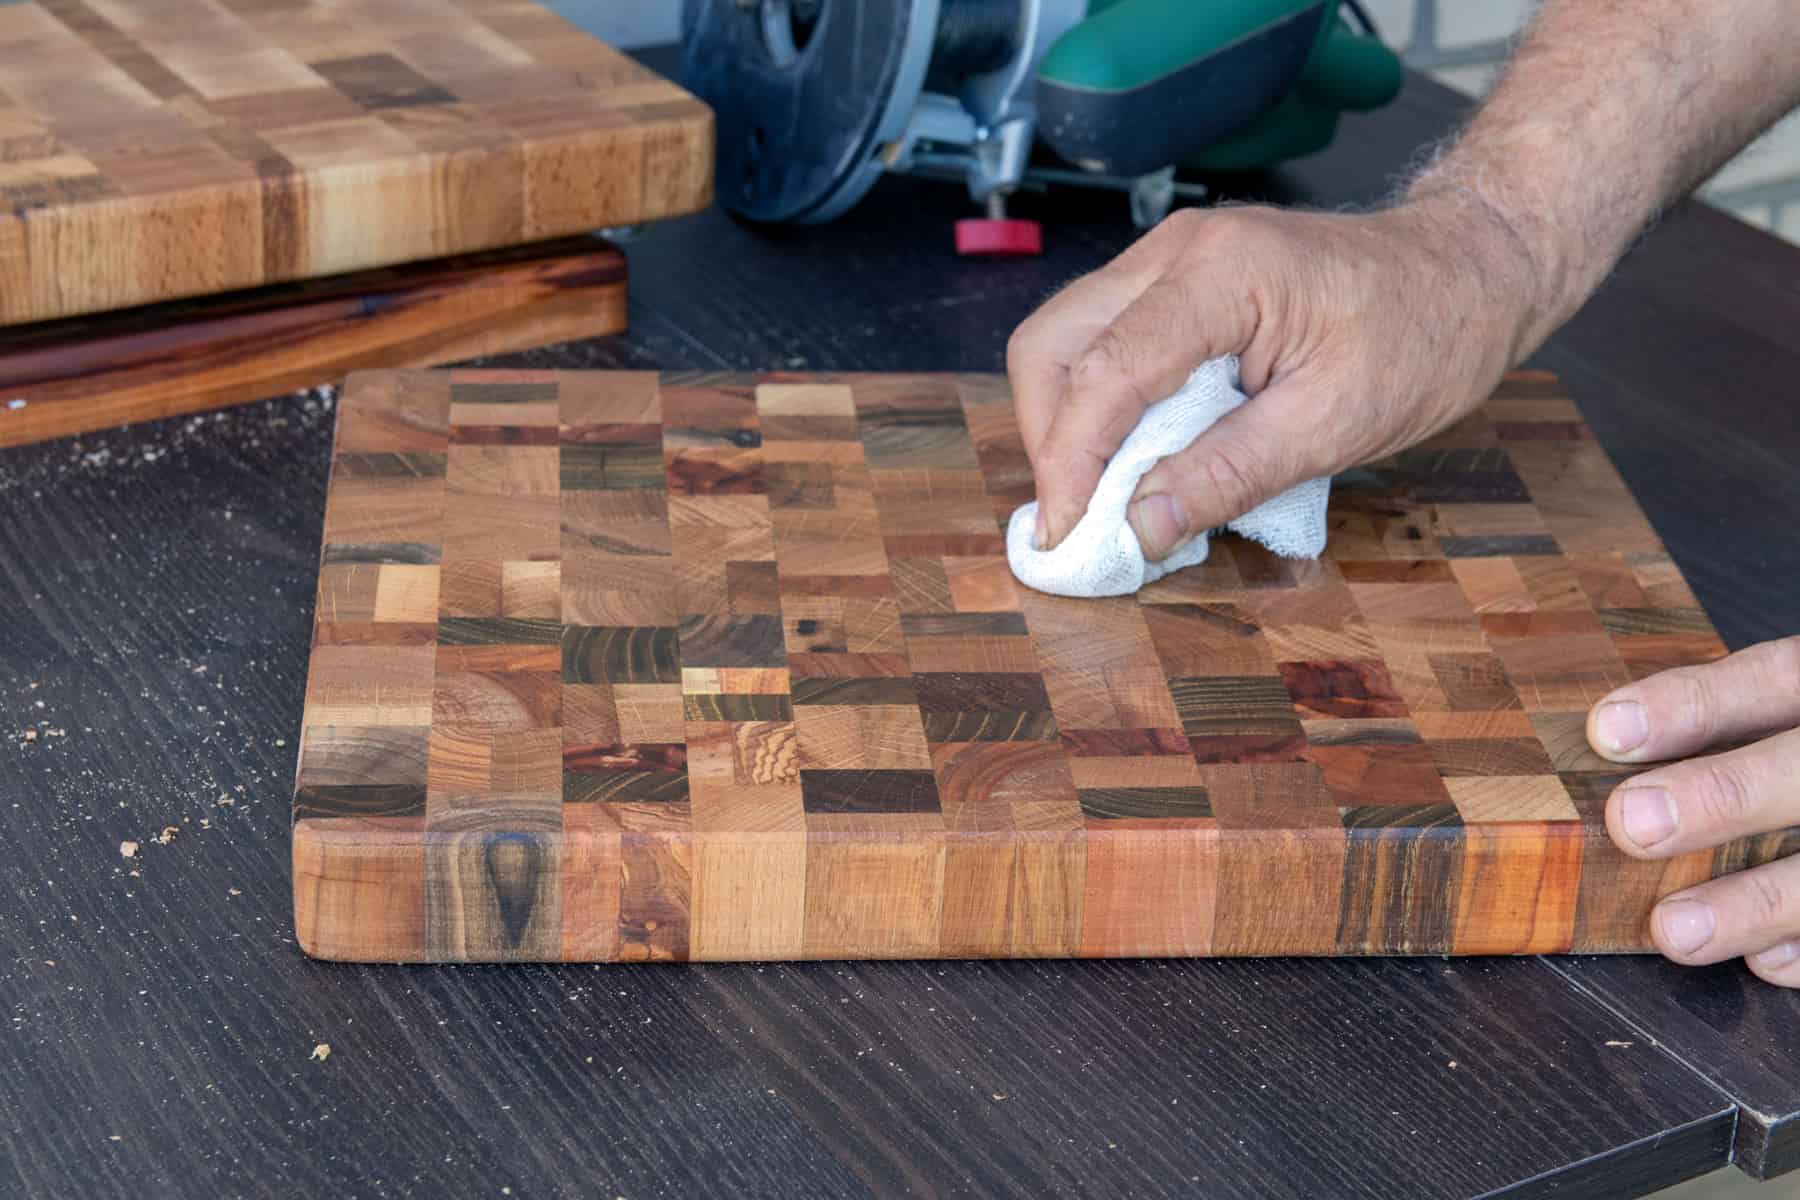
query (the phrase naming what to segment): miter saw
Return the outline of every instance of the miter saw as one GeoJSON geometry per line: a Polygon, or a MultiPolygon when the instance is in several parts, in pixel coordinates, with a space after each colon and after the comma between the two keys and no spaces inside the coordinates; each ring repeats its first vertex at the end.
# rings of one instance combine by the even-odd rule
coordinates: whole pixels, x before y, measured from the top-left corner
{"type": "Polygon", "coordinates": [[[1376,108],[1398,93],[1402,69],[1353,0],[1285,0],[688,0],[684,12],[683,71],[686,85],[712,105],[717,121],[716,195],[728,209],[755,221],[809,223],[830,220],[852,207],[885,171],[958,177],[988,217],[958,223],[958,249],[964,252],[1036,252],[1036,224],[1005,220],[1006,197],[1022,187],[1068,184],[1117,187],[1130,193],[1132,218],[1142,227],[1160,221],[1178,195],[1199,195],[1202,189],[1175,180],[1176,168],[1252,170],[1320,149],[1332,139],[1340,111],[1376,108]],[[1041,141],[1062,161],[1034,153],[1041,141]]]}

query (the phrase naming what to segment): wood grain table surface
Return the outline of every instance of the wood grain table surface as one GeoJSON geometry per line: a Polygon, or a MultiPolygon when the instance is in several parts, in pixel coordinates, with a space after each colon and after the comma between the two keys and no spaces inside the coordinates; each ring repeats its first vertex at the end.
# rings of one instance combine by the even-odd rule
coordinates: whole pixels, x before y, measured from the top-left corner
{"type": "MultiPolygon", "coordinates": [[[[1240,960],[640,966],[359,967],[305,961],[289,924],[287,831],[334,412],[317,395],[0,453],[1,704],[12,721],[0,761],[0,1193],[114,1195],[551,1195],[1174,1194],[1308,1196],[1633,1195],[1737,1160],[1773,1172],[1800,1159],[1800,997],[1761,986],[1736,966],[1685,972],[1651,959],[1240,960]]],[[[1540,358],[1566,382],[1729,645],[1789,632],[1800,609],[1799,436],[1791,399],[1800,363],[1800,253],[1710,211],[1684,206],[1540,358]]],[[[1004,264],[951,258],[948,222],[965,210],[957,188],[892,179],[837,225],[758,233],[712,212],[659,226],[628,246],[635,277],[629,336],[512,357],[514,366],[657,369],[998,370],[1007,333],[1053,288],[1128,242],[1122,197],[1066,196],[1019,207],[1049,219],[1045,258],[1004,264]]],[[[1330,204],[1369,199],[1458,109],[1448,92],[1414,80],[1390,110],[1349,121],[1332,150],[1245,190],[1330,204]]]]}

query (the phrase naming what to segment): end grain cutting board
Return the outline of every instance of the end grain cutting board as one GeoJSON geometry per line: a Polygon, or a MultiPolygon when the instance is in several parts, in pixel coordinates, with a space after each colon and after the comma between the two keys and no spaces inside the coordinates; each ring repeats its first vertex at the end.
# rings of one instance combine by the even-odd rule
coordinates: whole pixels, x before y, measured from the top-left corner
{"type": "Polygon", "coordinates": [[[1551,376],[1516,374],[1484,410],[1428,444],[1338,480],[1326,559],[1294,564],[1227,536],[1207,561],[1130,598],[1070,601],[1020,589],[1005,566],[1000,522],[1032,489],[1005,382],[992,377],[451,373],[354,376],[340,414],[293,817],[297,935],[309,954],[342,959],[735,959],[804,957],[1493,953],[1642,950],[1651,902],[1674,888],[1794,849],[1791,834],[1653,864],[1624,859],[1605,837],[1601,806],[1623,773],[1585,748],[1584,711],[1609,689],[1667,666],[1716,658],[1724,648],[1619,478],[1551,376]]]}
{"type": "Polygon", "coordinates": [[[0,0],[0,324],[28,322],[493,248],[694,211],[710,201],[712,120],[704,104],[533,3],[497,0],[0,0]]]}

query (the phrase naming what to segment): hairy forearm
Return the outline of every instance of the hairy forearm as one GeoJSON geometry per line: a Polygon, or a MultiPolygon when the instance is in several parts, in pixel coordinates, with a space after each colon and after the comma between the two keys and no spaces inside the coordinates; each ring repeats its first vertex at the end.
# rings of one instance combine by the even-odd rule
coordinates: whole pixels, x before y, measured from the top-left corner
{"type": "Polygon", "coordinates": [[[1406,200],[1488,229],[1490,243],[1484,261],[1528,297],[1514,356],[1527,355],[1580,306],[1659,210],[1686,192],[1800,100],[1800,22],[1790,0],[1546,0],[1499,84],[1464,132],[1424,167],[1406,189],[1406,200]]]}

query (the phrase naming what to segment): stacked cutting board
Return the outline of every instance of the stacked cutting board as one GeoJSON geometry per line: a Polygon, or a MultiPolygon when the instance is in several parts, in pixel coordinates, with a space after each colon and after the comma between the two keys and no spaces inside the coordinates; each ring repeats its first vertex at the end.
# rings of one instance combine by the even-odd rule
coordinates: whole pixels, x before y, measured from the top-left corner
{"type": "Polygon", "coordinates": [[[26,401],[0,411],[0,445],[120,420],[184,411],[339,374],[349,366],[436,362],[623,327],[624,262],[616,250],[592,238],[443,263],[445,259],[690,212],[710,201],[712,115],[700,102],[534,4],[505,0],[36,0],[0,4],[0,324],[51,323],[0,335],[0,398],[26,401]],[[229,291],[231,301],[140,311],[118,321],[93,314],[229,291]],[[365,276],[368,269],[424,261],[443,265],[365,276]],[[242,295],[264,285],[328,279],[332,282],[242,295]]]}
{"type": "Polygon", "coordinates": [[[1007,571],[1001,522],[1032,488],[1005,382],[982,376],[414,373],[358,375],[340,411],[294,810],[294,879],[297,934],[310,953],[331,958],[644,960],[1057,955],[1504,953],[1643,950],[1650,904],[1668,891],[1782,851],[1777,837],[1651,864],[1620,856],[1603,830],[1604,798],[1626,773],[1587,750],[1584,712],[1616,685],[1724,652],[1693,595],[1554,378],[1515,374],[1485,409],[1429,443],[1337,481],[1327,556],[1297,564],[1227,536],[1206,561],[1125,599],[1069,600],[1025,591],[1007,571]]]}

